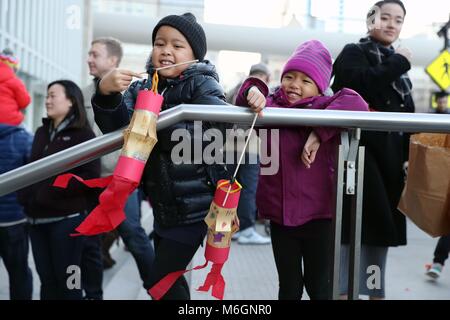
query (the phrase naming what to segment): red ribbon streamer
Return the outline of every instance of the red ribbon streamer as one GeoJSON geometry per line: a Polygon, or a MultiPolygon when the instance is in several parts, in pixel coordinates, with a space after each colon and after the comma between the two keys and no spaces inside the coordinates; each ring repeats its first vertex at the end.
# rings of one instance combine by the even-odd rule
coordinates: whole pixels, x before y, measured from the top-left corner
{"type": "Polygon", "coordinates": [[[169,273],[169,274],[164,277],[150,289],[149,288],[148,292],[152,297],[155,300],[160,300],[167,292],[173,285],[179,277],[180,277],[184,274],[193,270],[197,270],[205,268],[208,264],[207,260],[204,265],[194,267],[193,269],[185,270],[178,271],[169,273]]]}
{"type": "Polygon", "coordinates": [[[125,214],[123,210],[129,195],[137,188],[139,182],[133,182],[119,176],[109,176],[105,178],[101,178],[89,180],[85,180],[72,174],[66,174],[58,177],[55,181],[54,186],[66,188],[70,179],[75,179],[89,187],[93,188],[98,187],[102,188],[107,187],[102,193],[99,198],[99,204],[76,229],[77,233],[71,234],[71,236],[77,236],[84,235],[89,236],[111,231],[121,224],[125,219],[125,214]]]}

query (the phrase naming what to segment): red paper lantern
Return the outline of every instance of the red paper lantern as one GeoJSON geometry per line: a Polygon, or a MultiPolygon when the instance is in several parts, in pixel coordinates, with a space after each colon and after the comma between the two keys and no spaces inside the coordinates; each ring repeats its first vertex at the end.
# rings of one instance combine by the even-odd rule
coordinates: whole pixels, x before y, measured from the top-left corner
{"type": "MultiPolygon", "coordinates": [[[[242,187],[237,181],[232,184],[227,180],[220,180],[217,187],[210,209],[205,221],[208,226],[208,230],[205,251],[205,256],[206,260],[205,264],[194,268],[192,270],[197,270],[205,268],[209,262],[213,262],[211,270],[207,276],[203,285],[196,290],[207,292],[212,288],[212,295],[218,299],[223,299],[225,285],[225,281],[221,273],[224,263],[228,260],[232,236],[238,229],[236,222],[237,210],[240,194],[242,187]]],[[[168,274],[149,290],[149,294],[156,300],[161,299],[172,286],[179,277],[190,270],[182,270],[168,274]]]]}

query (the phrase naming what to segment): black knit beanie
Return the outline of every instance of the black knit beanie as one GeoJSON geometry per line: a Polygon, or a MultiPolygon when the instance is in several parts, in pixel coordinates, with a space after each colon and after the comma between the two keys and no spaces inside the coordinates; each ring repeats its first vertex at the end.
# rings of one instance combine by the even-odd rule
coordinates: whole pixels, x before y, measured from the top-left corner
{"type": "Polygon", "coordinates": [[[184,35],[191,47],[193,51],[195,58],[203,62],[207,49],[206,38],[205,33],[201,25],[197,23],[195,16],[191,13],[186,13],[182,15],[170,15],[165,17],[160,20],[153,30],[152,37],[152,41],[154,45],[157,32],[161,26],[170,26],[176,29],[184,35]]]}

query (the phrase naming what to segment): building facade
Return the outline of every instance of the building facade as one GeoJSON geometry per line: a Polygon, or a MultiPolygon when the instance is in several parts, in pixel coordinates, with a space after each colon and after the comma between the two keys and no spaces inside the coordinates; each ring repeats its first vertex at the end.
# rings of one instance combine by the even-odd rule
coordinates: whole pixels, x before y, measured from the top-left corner
{"type": "Polygon", "coordinates": [[[85,66],[86,45],[89,34],[89,6],[86,0],[0,0],[0,49],[11,48],[20,60],[20,67],[18,75],[25,83],[32,97],[32,103],[25,111],[26,115],[24,124],[30,131],[34,131],[41,123],[41,119],[45,114],[44,104],[46,93],[46,87],[49,82],[59,79],[69,79],[82,86],[84,81],[87,70],[85,66]]]}

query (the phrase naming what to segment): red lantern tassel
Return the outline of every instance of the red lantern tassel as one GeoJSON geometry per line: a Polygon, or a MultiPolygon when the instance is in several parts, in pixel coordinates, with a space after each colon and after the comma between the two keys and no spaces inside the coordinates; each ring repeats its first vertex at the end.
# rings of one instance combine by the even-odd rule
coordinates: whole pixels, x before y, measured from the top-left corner
{"type": "Polygon", "coordinates": [[[196,290],[198,291],[208,292],[212,286],[212,296],[218,299],[223,300],[225,286],[225,282],[221,272],[223,264],[213,263],[211,270],[207,276],[203,285],[196,290]]]}
{"type": "Polygon", "coordinates": [[[99,204],[75,230],[79,233],[70,234],[74,236],[84,235],[89,236],[111,231],[121,224],[125,219],[125,214],[123,210],[129,195],[137,188],[140,178],[139,171],[142,171],[145,164],[137,160],[121,156],[118,164],[113,175],[105,178],[85,180],[75,175],[67,174],[60,176],[55,180],[54,186],[66,188],[70,179],[74,178],[89,187],[106,187],[99,198],[99,204]],[[132,168],[133,175],[128,174],[128,179],[122,176],[124,170],[132,168]]]}
{"type": "Polygon", "coordinates": [[[208,261],[206,261],[204,265],[194,267],[193,269],[183,270],[170,273],[167,275],[156,284],[150,289],[149,288],[148,292],[152,297],[155,300],[160,300],[167,292],[173,285],[179,277],[180,277],[184,274],[193,270],[197,270],[202,269],[206,267],[208,263],[208,261]]]}

